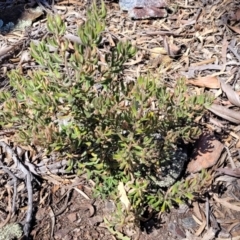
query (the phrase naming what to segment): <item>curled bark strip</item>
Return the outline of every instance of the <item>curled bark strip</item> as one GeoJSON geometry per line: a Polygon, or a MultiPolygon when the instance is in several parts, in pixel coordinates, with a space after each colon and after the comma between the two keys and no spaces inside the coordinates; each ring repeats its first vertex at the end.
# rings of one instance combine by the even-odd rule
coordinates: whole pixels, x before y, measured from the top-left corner
{"type": "Polygon", "coordinates": [[[11,210],[12,214],[15,214],[16,208],[16,204],[17,188],[17,183],[18,179],[8,168],[8,167],[2,165],[2,162],[0,162],[0,168],[4,169],[2,170],[4,171],[9,175],[11,176],[14,182],[13,191],[12,203],[12,207],[11,210]]]}
{"type": "Polygon", "coordinates": [[[5,142],[1,141],[0,142],[0,147],[1,147],[6,151],[9,156],[11,156],[16,166],[24,175],[27,189],[28,195],[28,208],[25,221],[24,230],[24,234],[27,238],[29,236],[30,232],[31,223],[32,219],[33,207],[33,192],[32,185],[31,180],[32,182],[33,177],[30,171],[23,165],[14,152],[5,142]]]}
{"type": "Polygon", "coordinates": [[[234,49],[234,47],[230,45],[228,45],[228,48],[234,55],[238,60],[239,62],[240,60],[240,55],[238,53],[236,49],[234,49]]]}
{"type": "Polygon", "coordinates": [[[238,93],[234,91],[230,85],[225,83],[224,81],[220,80],[222,90],[225,92],[230,102],[236,106],[240,107],[240,99],[238,93]]]}
{"type": "Polygon", "coordinates": [[[84,207],[88,210],[89,210],[89,217],[91,217],[95,214],[95,210],[92,204],[88,203],[90,204],[86,204],[84,207]]]}
{"type": "MultiPolygon", "coordinates": [[[[89,215],[88,216],[89,218],[93,217],[94,213],[95,215],[95,210],[94,206],[90,203],[86,203],[84,204],[79,208],[85,210],[85,211],[89,211],[89,215]]],[[[77,211],[76,209],[75,211],[77,211]]]]}
{"type": "MultiPolygon", "coordinates": [[[[68,206],[70,194],[72,190],[68,190],[70,191],[67,191],[65,201],[63,206],[60,210],[55,213],[55,217],[62,214],[67,208],[68,206]]],[[[65,197],[65,193],[64,195],[60,200],[59,203],[61,201],[63,197],[65,197]]]]}
{"type": "Polygon", "coordinates": [[[238,178],[240,178],[240,168],[230,169],[232,168],[219,168],[215,170],[223,174],[231,176],[238,178]]]}
{"type": "Polygon", "coordinates": [[[218,116],[222,117],[222,118],[232,122],[235,123],[239,124],[240,122],[240,113],[237,111],[235,111],[231,109],[229,109],[223,106],[215,104],[212,104],[208,109],[212,112],[218,116]]]}
{"type": "Polygon", "coordinates": [[[52,163],[54,164],[46,165],[41,165],[44,163],[41,163],[36,166],[36,172],[39,174],[43,175],[49,173],[47,172],[56,173],[65,173],[64,167],[65,168],[67,164],[67,160],[61,160],[63,161],[52,163]]]}

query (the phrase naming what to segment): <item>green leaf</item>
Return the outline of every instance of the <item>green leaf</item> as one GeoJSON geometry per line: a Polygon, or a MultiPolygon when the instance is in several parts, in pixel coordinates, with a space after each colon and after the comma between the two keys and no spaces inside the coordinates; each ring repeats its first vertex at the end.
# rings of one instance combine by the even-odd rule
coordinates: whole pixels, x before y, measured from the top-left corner
{"type": "Polygon", "coordinates": [[[192,193],[188,192],[187,192],[183,195],[186,197],[190,200],[193,200],[194,196],[192,193]]]}

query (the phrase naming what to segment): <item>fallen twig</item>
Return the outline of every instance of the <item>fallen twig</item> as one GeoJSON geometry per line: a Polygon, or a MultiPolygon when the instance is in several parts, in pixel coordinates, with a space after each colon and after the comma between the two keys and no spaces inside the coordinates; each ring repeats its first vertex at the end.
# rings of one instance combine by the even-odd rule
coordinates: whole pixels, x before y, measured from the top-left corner
{"type": "Polygon", "coordinates": [[[31,181],[32,181],[33,177],[31,173],[20,161],[17,156],[14,152],[5,142],[1,141],[0,142],[0,147],[1,147],[6,151],[9,156],[11,156],[16,166],[19,170],[23,172],[25,179],[28,195],[28,207],[25,221],[24,230],[24,234],[27,238],[29,236],[30,232],[30,226],[32,218],[33,206],[33,193],[31,181]]]}
{"type": "Polygon", "coordinates": [[[8,168],[8,167],[2,165],[2,162],[0,162],[0,168],[4,169],[2,170],[4,171],[13,178],[14,183],[13,190],[12,205],[12,214],[15,214],[16,208],[16,204],[17,188],[17,183],[18,179],[8,168]]]}

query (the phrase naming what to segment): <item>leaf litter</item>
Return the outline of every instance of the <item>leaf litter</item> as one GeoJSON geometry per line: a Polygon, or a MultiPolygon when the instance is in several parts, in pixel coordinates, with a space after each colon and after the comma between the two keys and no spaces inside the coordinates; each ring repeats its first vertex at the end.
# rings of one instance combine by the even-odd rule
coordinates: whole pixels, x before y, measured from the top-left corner
{"type": "MultiPolygon", "coordinates": [[[[239,99],[240,73],[239,67],[240,63],[239,44],[240,36],[240,3],[236,0],[198,1],[188,0],[168,1],[168,17],[158,19],[146,19],[134,21],[128,17],[127,13],[121,12],[117,2],[105,1],[108,9],[107,37],[104,41],[114,45],[117,40],[128,40],[137,46],[139,50],[136,60],[128,64],[129,68],[125,70],[124,74],[127,79],[135,79],[140,75],[163,76],[160,80],[166,82],[170,88],[174,86],[176,79],[185,77],[193,94],[202,91],[207,91],[215,96],[214,104],[208,109],[213,113],[209,112],[204,124],[211,134],[215,135],[218,145],[212,144],[212,151],[215,155],[209,155],[209,150],[195,156],[202,159],[197,161],[197,170],[190,171],[192,175],[200,174],[200,169],[207,168],[211,176],[209,182],[192,205],[186,206],[186,211],[181,212],[181,208],[172,210],[170,214],[163,213],[160,219],[151,219],[142,223],[143,230],[138,239],[210,239],[239,239],[240,232],[239,223],[239,168],[239,138],[233,137],[240,134],[236,126],[240,123],[239,111],[240,103],[239,99]],[[182,224],[185,218],[198,223],[198,227],[192,228],[182,224]],[[169,223],[174,223],[175,227],[171,231],[167,228],[169,223]],[[236,168],[232,168],[231,161],[235,162],[236,168]],[[222,146],[227,146],[229,154],[222,146]],[[214,228],[217,222],[218,233],[214,228]],[[160,224],[161,228],[153,227],[160,224]],[[208,161],[212,162],[206,165],[208,161]]],[[[35,172],[41,176],[44,182],[40,190],[39,186],[33,186],[33,203],[41,202],[41,208],[36,209],[38,215],[45,208],[47,214],[38,220],[31,234],[34,239],[47,239],[55,234],[56,239],[73,239],[71,231],[81,239],[116,239],[117,236],[123,239],[125,237],[111,228],[112,235],[107,232],[102,220],[96,220],[98,224],[90,226],[88,220],[89,216],[86,210],[79,210],[78,205],[89,205],[84,195],[91,196],[91,182],[71,176],[67,178],[63,177],[66,162],[55,164],[56,155],[49,158],[41,154],[41,149],[24,149],[28,154],[32,152],[30,158],[18,152],[18,156],[22,157],[29,170],[28,174],[35,172]],[[66,203],[67,211],[58,216],[53,215],[60,209],[54,209],[56,203],[65,195],[60,190],[75,184],[75,189],[66,203]],[[65,214],[76,213],[77,224],[68,221],[76,217],[67,218],[65,214]],[[39,190],[41,198],[37,198],[39,190]],[[40,229],[47,229],[43,233],[40,229]],[[51,187],[55,187],[54,192],[51,187]]],[[[30,18],[32,25],[25,30],[15,30],[0,36],[1,87],[7,87],[6,72],[19,66],[23,72],[35,66],[28,56],[28,47],[31,40],[41,40],[47,33],[45,22],[45,15],[30,18]]],[[[30,187],[23,184],[14,189],[14,180],[9,173],[7,181],[2,178],[1,183],[0,205],[7,211],[0,212],[1,217],[8,222],[20,222],[25,217],[27,211],[25,202],[29,197],[30,187]],[[22,200],[18,199],[14,207],[9,187],[16,194],[21,195],[22,200]],[[18,214],[13,214],[15,208],[19,209],[18,214]]],[[[41,6],[45,13],[53,10],[62,14],[72,30],[66,36],[72,43],[79,41],[74,33],[74,29],[85,20],[84,15],[89,1],[57,0],[53,6],[45,0],[41,6]]],[[[111,211],[116,211],[106,202],[98,200],[94,205],[96,209],[111,215],[111,211]]],[[[11,143],[11,136],[5,132],[2,136],[2,146],[11,143]]],[[[124,187],[120,185],[119,190],[122,194],[122,203],[128,206],[128,200],[125,195],[124,187]]],[[[7,176],[3,167],[0,171],[1,176],[7,176]]],[[[5,1],[0,1],[0,8],[6,7],[5,1]]],[[[0,161],[5,164],[12,161],[5,158],[0,161]]],[[[16,6],[26,1],[14,1],[16,6]]],[[[35,1],[29,1],[32,7],[36,7],[35,1]]],[[[25,173],[20,173],[19,178],[23,177],[25,173]]],[[[203,139],[199,144],[205,144],[203,139]]],[[[100,216],[98,212],[92,215],[100,216]]],[[[26,224],[24,231],[28,231],[26,224]]],[[[7,1],[11,5],[13,1],[7,1]]],[[[2,150],[2,156],[6,153],[2,150]]]]}

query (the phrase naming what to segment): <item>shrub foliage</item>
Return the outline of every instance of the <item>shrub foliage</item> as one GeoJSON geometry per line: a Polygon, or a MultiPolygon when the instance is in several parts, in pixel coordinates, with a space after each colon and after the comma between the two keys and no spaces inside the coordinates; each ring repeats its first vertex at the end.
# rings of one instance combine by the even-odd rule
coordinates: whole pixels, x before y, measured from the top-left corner
{"type": "MultiPolygon", "coordinates": [[[[125,81],[123,75],[124,63],[133,58],[137,50],[128,42],[118,42],[115,47],[107,50],[102,38],[105,27],[106,10],[103,3],[100,8],[93,4],[91,9],[87,13],[87,20],[77,31],[78,40],[73,43],[66,38],[67,27],[60,16],[49,16],[47,23],[49,34],[47,38],[38,43],[30,43],[31,54],[38,66],[24,74],[19,70],[14,70],[9,73],[10,90],[1,91],[2,110],[0,114],[2,128],[16,127],[15,141],[22,144],[31,144],[41,146],[49,153],[58,152],[60,157],[69,159],[68,171],[75,171],[79,174],[87,173],[96,183],[96,193],[102,196],[110,196],[118,200],[118,192],[117,187],[121,181],[124,185],[131,205],[131,210],[139,214],[148,206],[158,210],[163,209],[171,203],[164,198],[163,192],[152,179],[159,178],[157,173],[163,161],[171,161],[171,153],[176,151],[178,142],[191,142],[199,136],[201,130],[193,120],[203,113],[204,105],[211,100],[205,95],[196,96],[189,95],[183,80],[179,80],[172,91],[155,79],[148,77],[140,77],[135,81],[125,81]]],[[[183,197],[192,198],[192,193],[188,191],[188,184],[182,186],[178,183],[168,198],[180,202],[183,197]]]]}

